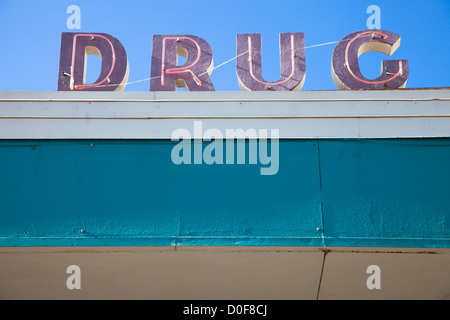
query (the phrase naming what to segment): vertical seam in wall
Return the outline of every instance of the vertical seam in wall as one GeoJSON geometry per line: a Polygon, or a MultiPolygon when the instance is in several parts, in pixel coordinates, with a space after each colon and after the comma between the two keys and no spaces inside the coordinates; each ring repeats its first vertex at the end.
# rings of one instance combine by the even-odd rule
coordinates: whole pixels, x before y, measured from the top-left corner
{"type": "Polygon", "coordinates": [[[326,247],[325,242],[324,232],[325,230],[324,225],[323,206],[323,195],[322,184],[321,165],[320,145],[320,143],[318,139],[317,141],[318,161],[319,180],[320,196],[320,204],[321,224],[321,228],[320,233],[321,231],[322,245],[324,247],[326,247]]]}
{"type": "Polygon", "coordinates": [[[329,251],[324,251],[323,259],[322,264],[320,276],[319,281],[316,297],[316,300],[320,299],[319,298],[319,297],[321,286],[323,275],[325,262],[326,256],[328,252],[329,251]]]}

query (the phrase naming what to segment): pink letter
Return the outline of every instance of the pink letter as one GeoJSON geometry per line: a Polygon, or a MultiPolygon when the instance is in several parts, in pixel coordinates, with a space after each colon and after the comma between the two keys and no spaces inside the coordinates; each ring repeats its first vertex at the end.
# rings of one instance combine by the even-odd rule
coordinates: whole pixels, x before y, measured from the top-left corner
{"type": "Polygon", "coordinates": [[[204,40],[198,37],[190,35],[153,35],[153,41],[151,67],[150,91],[175,91],[177,87],[185,87],[190,91],[214,91],[214,87],[209,76],[212,71],[213,62],[212,51],[208,43],[204,40]],[[177,61],[179,56],[184,56],[187,60],[183,66],[177,66],[177,61]]]}
{"type": "Polygon", "coordinates": [[[390,55],[400,46],[400,36],[394,33],[383,30],[362,30],[350,34],[343,38],[336,46],[333,52],[331,70],[333,80],[339,89],[392,89],[401,88],[405,86],[409,73],[408,60],[382,60],[382,73],[376,80],[367,80],[361,73],[359,67],[358,59],[360,55],[366,52],[375,51],[384,53],[390,55]]]}
{"type": "Polygon", "coordinates": [[[58,80],[58,91],[123,91],[127,82],[129,71],[128,62],[125,50],[120,42],[115,38],[110,35],[102,33],[62,33],[59,73],[58,80]],[[95,54],[102,60],[100,76],[93,84],[85,84],[86,54],[95,54]]]}
{"type": "Polygon", "coordinates": [[[237,73],[239,84],[241,90],[256,91],[260,91],[271,90],[280,91],[301,90],[304,83],[306,66],[305,58],[304,33],[280,33],[280,63],[281,75],[278,81],[274,82],[267,82],[262,79],[261,52],[261,34],[237,34],[237,73]]]}

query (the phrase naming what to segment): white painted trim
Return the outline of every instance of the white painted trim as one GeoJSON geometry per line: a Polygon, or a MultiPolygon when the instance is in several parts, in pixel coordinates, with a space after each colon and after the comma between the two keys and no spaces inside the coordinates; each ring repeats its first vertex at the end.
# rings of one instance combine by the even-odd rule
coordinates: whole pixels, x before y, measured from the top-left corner
{"type": "Polygon", "coordinates": [[[224,131],[228,129],[279,129],[280,139],[369,138],[399,138],[450,137],[450,89],[432,90],[412,90],[270,92],[0,92],[0,139],[169,139],[176,128],[185,128],[193,132],[193,122],[201,119],[204,131],[210,127],[224,131]]]}

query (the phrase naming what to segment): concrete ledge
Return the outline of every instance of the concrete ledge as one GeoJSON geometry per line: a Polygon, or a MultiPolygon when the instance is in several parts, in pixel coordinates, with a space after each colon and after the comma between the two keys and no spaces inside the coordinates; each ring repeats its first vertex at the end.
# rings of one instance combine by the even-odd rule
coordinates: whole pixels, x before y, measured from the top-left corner
{"type": "Polygon", "coordinates": [[[193,130],[194,120],[201,121],[205,132],[209,127],[221,130],[232,129],[279,129],[280,139],[351,138],[430,138],[450,136],[450,90],[446,88],[439,90],[418,89],[414,90],[268,92],[0,92],[0,139],[170,139],[173,131],[179,128],[193,130]]]}

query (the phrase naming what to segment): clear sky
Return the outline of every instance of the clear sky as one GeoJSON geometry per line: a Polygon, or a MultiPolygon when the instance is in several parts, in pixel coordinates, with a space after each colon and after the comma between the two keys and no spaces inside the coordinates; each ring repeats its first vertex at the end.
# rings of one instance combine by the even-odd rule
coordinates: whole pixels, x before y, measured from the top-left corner
{"type": "MultiPolygon", "coordinates": [[[[402,36],[400,48],[390,57],[380,53],[366,53],[359,58],[362,73],[371,80],[379,76],[381,59],[405,59],[409,61],[410,74],[406,88],[431,87],[450,87],[450,0],[444,0],[369,0],[309,0],[255,1],[233,0],[170,1],[66,0],[0,0],[0,91],[15,90],[56,91],[60,49],[60,37],[62,32],[86,32],[107,33],[117,38],[124,45],[130,65],[129,82],[150,78],[152,34],[191,34],[205,39],[212,47],[215,66],[236,56],[236,33],[261,33],[263,74],[266,81],[276,81],[279,77],[279,32],[305,32],[306,47],[339,40],[351,32],[367,29],[367,19],[371,16],[366,11],[371,4],[381,8],[381,29],[394,32],[402,36]],[[81,8],[81,29],[69,30],[66,23],[70,15],[66,10],[72,4],[81,8]]],[[[302,90],[336,90],[330,74],[331,57],[335,44],[306,49],[306,80],[302,90]]],[[[217,91],[239,91],[235,68],[235,60],[213,71],[211,78],[217,91]]],[[[88,58],[88,83],[98,78],[98,57],[88,58]]],[[[127,85],[125,91],[149,91],[149,80],[127,85]]]]}

